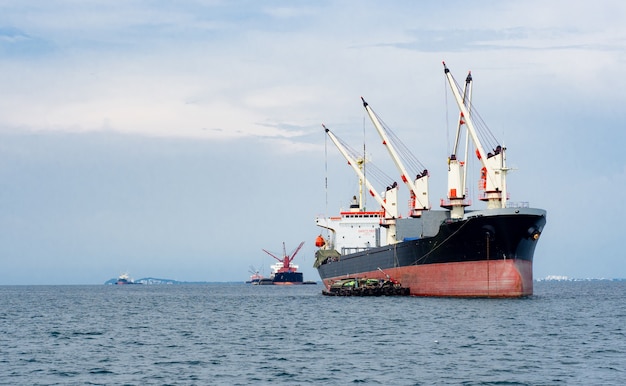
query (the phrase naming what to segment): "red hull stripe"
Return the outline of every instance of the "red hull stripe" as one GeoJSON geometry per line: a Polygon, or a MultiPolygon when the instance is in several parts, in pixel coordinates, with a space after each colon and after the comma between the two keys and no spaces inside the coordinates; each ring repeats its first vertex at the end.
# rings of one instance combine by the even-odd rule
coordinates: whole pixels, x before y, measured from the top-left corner
{"type": "MultiPolygon", "coordinates": [[[[412,296],[469,297],[518,297],[529,296],[533,294],[532,262],[524,260],[495,260],[493,261],[480,261],[410,266],[385,269],[385,273],[397,280],[405,287],[409,287],[412,296]]],[[[362,277],[384,279],[384,275],[379,271],[359,273],[357,277],[362,277]]],[[[345,277],[337,277],[324,280],[324,285],[328,288],[336,280],[345,277]]]]}

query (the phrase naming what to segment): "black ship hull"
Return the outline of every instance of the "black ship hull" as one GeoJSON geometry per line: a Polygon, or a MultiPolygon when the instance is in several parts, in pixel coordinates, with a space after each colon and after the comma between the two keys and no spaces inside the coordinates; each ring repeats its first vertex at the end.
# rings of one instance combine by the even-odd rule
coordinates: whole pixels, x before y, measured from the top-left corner
{"type": "Polygon", "coordinates": [[[335,280],[348,277],[370,277],[383,278],[388,275],[401,282],[403,286],[409,287],[412,295],[423,296],[497,296],[507,297],[526,296],[532,294],[532,263],[536,244],[546,222],[545,210],[523,208],[517,209],[506,209],[468,213],[465,219],[456,221],[446,220],[440,226],[436,236],[404,240],[398,243],[347,255],[329,254],[321,249],[316,256],[316,265],[321,278],[328,288],[335,280]]]}
{"type": "Polygon", "coordinates": [[[278,272],[274,274],[273,283],[277,285],[302,284],[303,282],[303,272],[278,272]]]}

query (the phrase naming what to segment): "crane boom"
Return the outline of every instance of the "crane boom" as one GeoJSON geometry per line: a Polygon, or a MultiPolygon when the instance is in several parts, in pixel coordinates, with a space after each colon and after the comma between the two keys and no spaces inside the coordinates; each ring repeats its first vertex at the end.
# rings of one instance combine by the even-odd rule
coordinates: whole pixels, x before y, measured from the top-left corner
{"type": "Polygon", "coordinates": [[[456,101],[462,117],[474,144],[476,148],[477,155],[483,166],[484,175],[483,177],[484,181],[485,199],[488,203],[488,208],[506,208],[506,174],[509,169],[505,167],[505,148],[500,146],[495,149],[494,153],[486,153],[483,146],[478,137],[473,121],[456,84],[444,61],[443,63],[445,75],[456,101]]]}
{"type": "Polygon", "coordinates": [[[380,224],[388,228],[387,235],[387,244],[392,244],[397,242],[396,237],[396,228],[395,221],[398,217],[397,202],[397,198],[398,188],[395,182],[392,187],[389,187],[385,193],[385,198],[382,198],[373,187],[369,181],[357,165],[357,161],[351,157],[337,137],[324,125],[322,125],[326,133],[347,161],[359,178],[364,182],[372,197],[380,204],[384,211],[384,218],[382,223],[380,224]]]}
{"type": "Polygon", "coordinates": [[[429,177],[427,172],[418,174],[414,180],[411,179],[396,149],[376,115],[362,96],[361,98],[364,107],[373,124],[380,136],[400,174],[402,180],[407,186],[411,195],[410,213],[412,217],[420,217],[422,210],[428,210],[429,206],[428,191],[428,179],[429,177]]]}
{"type": "MultiPolygon", "coordinates": [[[[457,126],[453,151],[448,160],[448,188],[447,201],[442,201],[441,206],[451,210],[451,218],[458,219],[462,218],[465,212],[464,208],[470,205],[466,199],[466,191],[467,161],[469,141],[469,135],[465,135],[465,160],[461,162],[458,158],[458,149],[461,136],[461,130],[465,125],[465,121],[463,113],[459,113],[459,118],[457,126]]],[[[463,103],[468,110],[471,105],[471,91],[472,79],[471,72],[467,76],[463,91],[463,103]]]]}
{"type": "Polygon", "coordinates": [[[281,262],[283,262],[283,259],[281,259],[265,249],[262,249],[263,251],[275,259],[281,262]]]}
{"type": "Polygon", "coordinates": [[[306,242],[302,241],[292,254],[291,256],[291,260],[292,260],[296,257],[295,256],[300,250],[304,244],[306,242]]]}
{"type": "MultiPolygon", "coordinates": [[[[325,131],[338,149],[358,176],[366,185],[371,195],[383,208],[388,216],[392,218],[397,218],[397,206],[393,203],[386,202],[386,200],[381,197],[366,178],[361,169],[357,167],[357,161],[349,155],[345,148],[334,134],[327,128],[323,125],[325,131]]],[[[397,190],[397,186],[393,189],[397,190]]]]}
{"type": "MultiPolygon", "coordinates": [[[[473,79],[470,71],[467,76],[465,82],[463,93],[463,102],[467,109],[470,114],[471,112],[471,104],[472,82],[473,79]]],[[[456,155],[458,154],[458,150],[461,128],[465,124],[463,117],[460,112],[459,117],[454,145],[454,149],[452,154],[456,155]]]]}

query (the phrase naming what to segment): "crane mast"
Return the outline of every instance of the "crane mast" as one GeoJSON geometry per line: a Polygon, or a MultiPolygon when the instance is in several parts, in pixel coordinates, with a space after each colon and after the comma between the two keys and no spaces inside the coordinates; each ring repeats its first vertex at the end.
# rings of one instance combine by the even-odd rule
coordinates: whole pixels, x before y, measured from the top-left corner
{"type": "Polygon", "coordinates": [[[396,183],[385,192],[385,196],[384,198],[379,195],[357,165],[357,161],[353,157],[349,155],[347,151],[336,136],[324,125],[322,125],[326,133],[347,161],[359,178],[366,186],[369,191],[371,196],[380,204],[384,211],[384,218],[381,222],[381,225],[388,228],[387,235],[387,244],[393,244],[397,242],[396,237],[396,226],[395,222],[398,217],[397,200],[398,188],[396,183]]]}
{"type": "Polygon", "coordinates": [[[282,263],[282,267],[279,270],[279,272],[286,272],[295,271],[294,267],[291,266],[291,264],[296,255],[300,250],[304,244],[303,240],[291,255],[286,254],[286,249],[284,241],[283,243],[283,257],[282,259],[276,256],[272,253],[264,249],[262,249],[264,252],[271,256],[278,261],[282,263]]]}
{"type": "Polygon", "coordinates": [[[426,170],[416,176],[415,181],[409,177],[409,174],[400,158],[396,149],[390,140],[388,135],[376,115],[365,100],[361,98],[364,107],[375,128],[379,134],[391,157],[400,173],[402,181],[406,184],[409,190],[411,198],[409,210],[411,217],[420,217],[423,210],[429,210],[428,183],[428,174],[426,170]]]}
{"type": "Polygon", "coordinates": [[[444,72],[448,82],[456,101],[462,117],[474,144],[476,148],[477,155],[483,166],[481,178],[481,187],[485,192],[483,200],[487,201],[487,206],[489,209],[502,208],[506,208],[506,174],[509,169],[505,166],[505,148],[498,145],[493,153],[486,153],[482,144],[479,139],[469,112],[449,70],[444,62],[444,72]]]}
{"type": "MultiPolygon", "coordinates": [[[[466,189],[467,161],[469,141],[469,135],[466,135],[465,152],[465,160],[461,162],[458,158],[459,143],[461,135],[461,130],[465,123],[464,115],[460,113],[455,139],[453,152],[448,159],[448,186],[447,201],[442,201],[441,207],[451,210],[451,218],[456,219],[462,218],[464,214],[464,208],[470,204],[466,199],[466,189]]],[[[472,78],[470,72],[466,78],[463,94],[463,103],[469,111],[471,104],[471,92],[472,78]]]]}

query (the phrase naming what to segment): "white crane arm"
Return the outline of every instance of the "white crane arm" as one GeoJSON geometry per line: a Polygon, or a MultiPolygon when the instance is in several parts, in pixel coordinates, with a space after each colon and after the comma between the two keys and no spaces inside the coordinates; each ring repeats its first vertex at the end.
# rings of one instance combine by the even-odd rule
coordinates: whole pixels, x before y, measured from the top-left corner
{"type": "MultiPolygon", "coordinates": [[[[388,202],[381,197],[366,178],[362,171],[357,165],[357,161],[353,157],[349,155],[345,148],[338,139],[326,126],[322,125],[324,128],[326,133],[347,161],[357,175],[365,184],[371,195],[385,211],[387,217],[396,218],[398,217],[396,202],[388,202]]],[[[395,187],[391,189],[398,189],[395,187]]]]}

